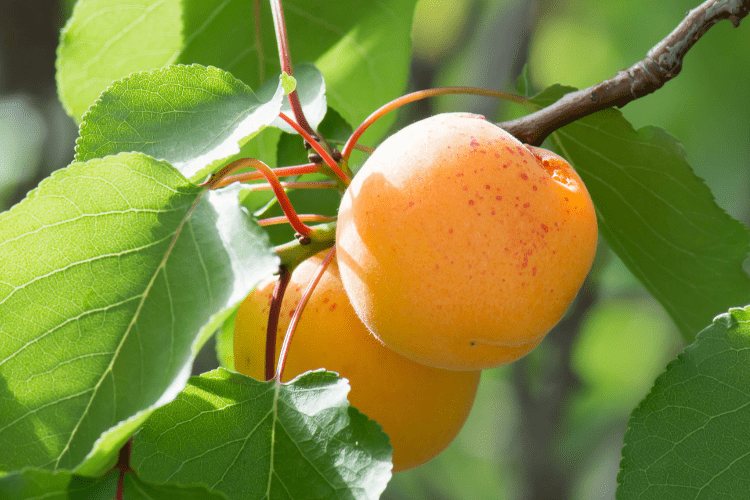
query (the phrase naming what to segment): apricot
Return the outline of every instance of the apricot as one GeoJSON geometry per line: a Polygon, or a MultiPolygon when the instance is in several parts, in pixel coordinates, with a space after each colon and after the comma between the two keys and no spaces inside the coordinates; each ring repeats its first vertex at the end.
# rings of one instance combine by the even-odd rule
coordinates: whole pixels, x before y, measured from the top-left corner
{"type": "Polygon", "coordinates": [[[494,367],[516,360],[533,349],[564,314],[580,288],[592,264],[597,244],[597,225],[594,207],[584,184],[571,166],[561,157],[543,149],[523,145],[505,131],[477,115],[454,113],[437,115],[409,125],[384,141],[366,161],[345,193],[339,209],[336,246],[342,282],[358,316],[381,341],[404,356],[431,366],[456,370],[474,370],[494,367]]]}
{"type": "MultiPolygon", "coordinates": [[[[349,302],[340,279],[335,258],[310,297],[291,343],[283,375],[283,382],[309,370],[323,368],[337,372],[350,381],[349,401],[358,409],[378,422],[389,436],[393,451],[394,472],[416,467],[437,455],[452,441],[462,427],[472,406],[480,376],[480,371],[455,372],[429,367],[407,359],[381,344],[360,321],[349,302]]],[[[275,283],[275,279],[263,283],[239,306],[234,335],[235,370],[259,380],[263,380],[266,326],[271,296],[275,283]]],[[[302,263],[294,272],[283,301],[277,336],[277,360],[283,337],[300,298],[325,255],[320,254],[302,263]]]]}

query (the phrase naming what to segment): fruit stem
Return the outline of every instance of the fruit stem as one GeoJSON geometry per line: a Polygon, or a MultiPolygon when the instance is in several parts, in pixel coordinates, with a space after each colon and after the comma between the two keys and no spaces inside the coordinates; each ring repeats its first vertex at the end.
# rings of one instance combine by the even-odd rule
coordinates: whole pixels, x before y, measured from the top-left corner
{"type": "Polygon", "coordinates": [[[114,468],[119,470],[118,482],[116,491],[115,500],[123,500],[124,492],[124,478],[125,474],[132,471],[130,464],[130,460],[132,448],[132,436],[120,450],[117,463],[114,468]]]}
{"type": "Polygon", "coordinates": [[[335,254],[335,246],[328,253],[323,261],[319,266],[315,275],[308,285],[297,306],[292,317],[285,336],[280,353],[275,378],[279,382],[281,382],[284,368],[289,347],[297,325],[300,319],[306,305],[315,288],[320,280],[335,254]]]}
{"type": "Polygon", "coordinates": [[[319,142],[312,137],[312,135],[305,130],[298,124],[282,112],[278,115],[297,131],[313,148],[346,186],[351,182],[351,177],[344,172],[328,152],[321,146],[319,142]]]}
{"type": "MultiPolygon", "coordinates": [[[[331,222],[336,220],[336,217],[332,217],[328,216],[313,214],[298,214],[298,217],[304,222],[331,222]]],[[[279,224],[287,223],[288,219],[284,216],[280,216],[276,217],[272,217],[264,219],[258,221],[258,223],[261,227],[279,224]]]]}
{"type": "Polygon", "coordinates": [[[467,94],[495,97],[525,105],[527,104],[528,99],[519,95],[495,90],[472,87],[467,87],[460,86],[456,87],[444,87],[422,90],[407,94],[391,101],[375,111],[362,122],[353,133],[347,142],[342,152],[342,158],[348,160],[357,142],[366,129],[379,119],[389,112],[411,102],[431,97],[442,95],[467,94]]]}
{"type": "MultiPolygon", "coordinates": [[[[355,149],[366,153],[371,154],[373,153],[375,149],[370,147],[358,144],[354,144],[353,149],[355,149]]],[[[342,141],[329,139],[328,140],[330,143],[342,146],[344,146],[346,143],[342,141]]]]}
{"type": "MultiPolygon", "coordinates": [[[[279,182],[283,189],[338,189],[339,186],[337,182],[333,181],[316,181],[314,182],[279,182]]],[[[243,189],[251,191],[260,191],[273,189],[272,184],[251,184],[249,185],[243,186],[243,189]]]]}
{"type": "MultiPolygon", "coordinates": [[[[311,163],[302,165],[283,167],[272,169],[274,173],[277,177],[282,177],[306,174],[319,172],[319,165],[314,163],[311,163]]],[[[264,176],[261,172],[257,171],[256,171],[226,176],[213,187],[216,188],[220,188],[235,182],[244,182],[257,180],[263,178],[264,176]]]]}
{"type": "Polygon", "coordinates": [[[317,225],[313,227],[311,233],[307,236],[309,239],[308,243],[303,244],[295,240],[276,247],[274,250],[281,260],[281,265],[286,267],[291,272],[300,263],[318,253],[333,246],[335,242],[337,222],[330,223],[317,225]]]}
{"type": "Polygon", "coordinates": [[[242,168],[254,168],[261,172],[270,185],[285,215],[288,217],[290,225],[294,228],[296,232],[306,238],[310,233],[311,228],[300,221],[281,183],[269,166],[260,160],[253,158],[243,158],[234,161],[221,169],[210,177],[202,186],[208,189],[215,189],[220,183],[225,178],[231,173],[242,168]]]}
{"type": "MultiPolygon", "coordinates": [[[[281,66],[282,71],[286,73],[290,76],[293,76],[291,57],[283,10],[280,0],[270,0],[281,66]]],[[[314,133],[305,116],[300,102],[296,88],[287,96],[294,115],[297,122],[304,130],[310,134],[314,133]]]]}
{"type": "Polygon", "coordinates": [[[279,280],[277,281],[273,291],[268,319],[267,328],[265,359],[265,380],[268,381],[274,378],[275,364],[276,341],[279,318],[284,295],[291,278],[291,272],[285,266],[281,266],[279,273],[279,280]]]}

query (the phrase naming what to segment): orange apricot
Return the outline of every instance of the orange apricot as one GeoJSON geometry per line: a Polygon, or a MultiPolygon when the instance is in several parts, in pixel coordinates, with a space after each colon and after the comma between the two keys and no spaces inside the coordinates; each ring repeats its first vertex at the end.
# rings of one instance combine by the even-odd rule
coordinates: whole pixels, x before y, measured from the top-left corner
{"type": "MultiPolygon", "coordinates": [[[[378,422],[389,436],[393,451],[394,472],[416,467],[437,455],[451,442],[461,429],[471,409],[480,377],[480,371],[456,372],[429,367],[407,359],[381,344],[360,321],[350,304],[340,279],[335,258],[316,287],[307,304],[290,345],[283,375],[283,382],[309,370],[323,368],[337,372],[350,381],[349,401],[358,409],[378,422]]],[[[235,370],[259,380],[264,379],[264,366],[266,327],[272,291],[276,280],[272,279],[264,282],[246,298],[238,310],[234,334],[235,370]]],[[[323,258],[323,254],[318,254],[299,265],[294,272],[283,300],[277,336],[277,358],[288,325],[301,297],[323,258]]]]}
{"type": "Polygon", "coordinates": [[[365,162],[344,195],[339,211],[336,246],[342,281],[356,312],[372,333],[394,350],[422,364],[454,370],[474,370],[493,367],[516,360],[533,349],[564,314],[580,288],[592,264],[597,244],[597,224],[593,203],[580,177],[564,159],[546,150],[524,145],[505,131],[477,115],[452,113],[433,116],[408,126],[385,140],[365,162]]]}

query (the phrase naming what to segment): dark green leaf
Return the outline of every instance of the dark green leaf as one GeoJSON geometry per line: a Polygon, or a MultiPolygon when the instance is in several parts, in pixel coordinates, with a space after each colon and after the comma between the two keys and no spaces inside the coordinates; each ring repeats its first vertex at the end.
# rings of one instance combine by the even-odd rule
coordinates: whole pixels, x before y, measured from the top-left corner
{"type": "Polygon", "coordinates": [[[391,449],[381,428],[349,405],[346,396],[349,390],[348,383],[331,372],[317,371],[305,374],[286,384],[258,381],[221,368],[200,377],[193,377],[184,392],[173,402],[155,413],[134,439],[132,464],[141,476],[146,480],[185,483],[200,482],[233,498],[302,499],[378,499],[391,475],[391,449]]]}
{"type": "MultiPolygon", "coordinates": [[[[659,128],[647,127],[635,131],[617,110],[608,109],[577,121],[556,131],[551,138],[554,148],[575,167],[589,190],[596,207],[600,232],[620,258],[669,313],[688,340],[716,315],[734,306],[750,302],[750,280],[741,267],[750,247],[747,228],[719,208],[706,184],[692,172],[678,141],[659,128]]],[[[555,85],[533,99],[535,103],[546,106],[572,89],[555,85]]]]}
{"type": "Polygon", "coordinates": [[[133,474],[125,474],[123,482],[123,500],[226,500],[227,498],[223,493],[210,491],[204,486],[188,486],[165,484],[154,484],[146,482],[133,474]]]}
{"type": "MultiPolygon", "coordinates": [[[[63,32],[58,53],[58,90],[68,112],[77,119],[112,82],[134,72],[145,71],[176,63],[190,64],[194,63],[222,68],[254,88],[258,88],[270,75],[281,72],[269,2],[259,2],[260,18],[255,18],[254,3],[246,0],[141,0],[115,5],[109,0],[78,0],[72,17],[63,32]]],[[[321,2],[317,0],[285,0],[284,7],[291,54],[294,62],[312,62],[321,70],[327,84],[329,104],[334,107],[351,123],[360,123],[370,112],[401,94],[406,84],[409,66],[411,22],[416,0],[405,0],[321,2]]],[[[369,142],[386,131],[393,119],[389,116],[372,126],[367,135],[369,142]]]]}
{"type": "Polygon", "coordinates": [[[0,215],[0,397],[0,471],[30,467],[75,469],[83,475],[96,475],[154,409],[172,400],[186,384],[195,354],[257,282],[273,273],[278,264],[264,233],[237,204],[238,186],[209,192],[190,183],[170,164],[136,153],[125,154],[75,164],[54,174],[11,210],[0,215]]]}
{"type": "MultiPolygon", "coordinates": [[[[337,141],[342,144],[346,142],[353,132],[352,126],[337,112],[333,108],[329,108],[323,120],[319,125],[318,130],[323,137],[330,141],[337,141]]],[[[339,145],[337,149],[341,150],[343,146],[339,145]]]]}
{"type": "Polygon", "coordinates": [[[699,333],[695,343],[687,347],[656,381],[650,393],[633,412],[628,423],[616,497],[620,500],[677,499],[683,500],[722,499],[745,499],[750,491],[750,364],[750,307],[743,309],[733,309],[715,319],[712,325],[699,333]]]}
{"type": "Polygon", "coordinates": [[[280,81],[276,79],[270,92],[266,91],[260,100],[250,88],[230,74],[216,68],[193,65],[189,66],[174,66],[131,75],[109,87],[83,117],[76,149],[76,160],[82,161],[124,152],[137,151],[168,161],[187,177],[202,180],[206,173],[215,170],[217,162],[239,154],[241,146],[276,119],[281,108],[284,93],[280,81]]]}
{"type": "Polygon", "coordinates": [[[0,478],[0,497],[4,500],[30,500],[34,499],[55,500],[72,500],[113,499],[116,493],[119,471],[112,471],[102,478],[91,478],[75,475],[68,471],[48,471],[27,469],[23,471],[16,471],[0,478]]]}

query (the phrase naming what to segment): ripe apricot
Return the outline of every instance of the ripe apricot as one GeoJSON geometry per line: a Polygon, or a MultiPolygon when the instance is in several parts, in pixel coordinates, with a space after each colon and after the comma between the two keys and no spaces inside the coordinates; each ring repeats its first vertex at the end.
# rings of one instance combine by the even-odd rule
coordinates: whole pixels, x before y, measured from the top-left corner
{"type": "Polygon", "coordinates": [[[382,143],[367,160],[346,191],[339,210],[336,245],[342,281],[358,316],[379,339],[402,355],[431,366],[457,370],[473,370],[493,367],[515,360],[532,350],[563,316],[591,267],[597,244],[597,225],[593,203],[580,177],[566,161],[550,151],[524,145],[502,129],[476,115],[453,113],[434,116],[405,127],[382,143]]]}
{"type": "MultiPolygon", "coordinates": [[[[309,370],[323,368],[337,372],[350,381],[349,399],[352,405],[380,424],[389,436],[393,450],[394,473],[417,466],[440,453],[454,438],[463,426],[473,403],[480,376],[480,371],[456,372],[429,367],[407,359],[381,344],[360,321],[350,304],[340,279],[335,258],[310,297],[295,333],[286,360],[283,382],[309,370]]],[[[259,380],[263,380],[266,326],[271,296],[275,283],[275,279],[262,283],[239,307],[234,336],[235,370],[259,380]]],[[[292,315],[302,295],[324,256],[320,254],[301,264],[294,272],[283,301],[277,335],[277,361],[281,344],[292,315]]]]}

